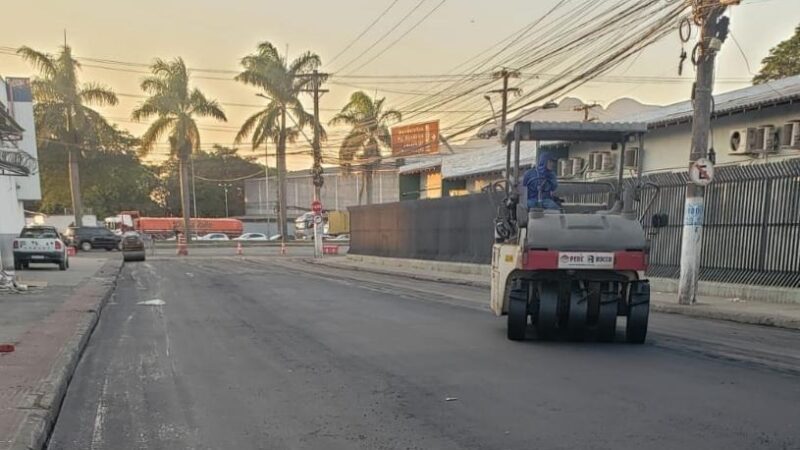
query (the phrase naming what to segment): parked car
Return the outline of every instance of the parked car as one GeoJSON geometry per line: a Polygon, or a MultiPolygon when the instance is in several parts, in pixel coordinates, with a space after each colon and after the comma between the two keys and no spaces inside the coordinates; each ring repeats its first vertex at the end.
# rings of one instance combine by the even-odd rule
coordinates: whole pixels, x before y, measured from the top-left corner
{"type": "Polygon", "coordinates": [[[340,234],[342,235],[333,236],[327,239],[327,240],[335,242],[345,241],[349,241],[350,239],[350,235],[348,234],[340,234]]]}
{"type": "Polygon", "coordinates": [[[132,261],[145,261],[145,244],[141,235],[135,232],[128,232],[123,235],[121,243],[122,247],[123,259],[125,262],[132,261]]]}
{"type": "Polygon", "coordinates": [[[56,228],[52,226],[34,225],[32,226],[25,226],[20,233],[19,237],[13,241],[13,257],[15,270],[27,269],[30,263],[53,263],[57,264],[60,270],[65,270],[70,266],[65,244],[60,237],[56,228]]]}
{"type": "Polygon", "coordinates": [[[89,251],[93,249],[105,249],[108,251],[121,248],[121,243],[122,237],[103,227],[83,227],[68,227],[65,233],[65,237],[67,241],[67,245],[76,247],[84,251],[89,251]]]}
{"type": "Polygon", "coordinates": [[[222,233],[209,233],[199,238],[199,240],[208,241],[226,241],[230,240],[229,238],[226,234],[222,233]]]}
{"type": "MultiPolygon", "coordinates": [[[[202,239],[196,233],[192,233],[189,237],[190,241],[194,241],[202,239]]],[[[174,236],[174,235],[170,237],[163,240],[170,241],[175,241],[177,240],[177,236],[174,236]]]]}
{"type": "Polygon", "coordinates": [[[267,241],[268,239],[266,235],[261,233],[245,233],[240,236],[232,240],[235,241],[267,241]]]}
{"type": "MultiPolygon", "coordinates": [[[[269,241],[280,241],[281,239],[281,235],[279,234],[278,234],[271,236],[269,239],[269,241]]],[[[288,241],[292,241],[296,240],[296,237],[293,235],[288,235],[286,240],[288,241]]]]}

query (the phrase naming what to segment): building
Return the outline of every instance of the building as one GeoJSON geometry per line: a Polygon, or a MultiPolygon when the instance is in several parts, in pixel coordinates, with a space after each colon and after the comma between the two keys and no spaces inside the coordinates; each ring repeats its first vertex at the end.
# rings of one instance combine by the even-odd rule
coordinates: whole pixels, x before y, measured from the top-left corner
{"type": "MultiPolygon", "coordinates": [[[[494,181],[502,179],[502,172],[505,167],[505,150],[500,143],[497,126],[491,123],[483,127],[473,136],[462,144],[454,147],[454,154],[429,158],[405,165],[399,168],[400,196],[402,200],[433,198],[479,192],[494,181]]],[[[643,113],[659,109],[657,106],[643,104],[631,99],[624,98],[611,103],[605,108],[596,104],[587,104],[578,99],[567,97],[553,107],[536,107],[512,117],[509,121],[508,130],[513,129],[513,124],[519,121],[554,121],[559,122],[588,120],[597,121],[606,121],[613,120],[636,113],[643,113]]],[[[521,161],[524,167],[528,167],[535,157],[535,142],[524,142],[521,146],[521,161]]],[[[566,156],[567,148],[561,144],[556,151],[566,156]]]]}
{"type": "Polygon", "coordinates": [[[32,96],[29,80],[25,78],[0,78],[0,256],[4,268],[13,266],[12,242],[25,224],[24,202],[41,200],[40,178],[38,173],[36,137],[34,122],[32,96]]]}
{"type": "MultiPolygon", "coordinates": [[[[270,177],[268,186],[264,177],[245,180],[245,216],[239,218],[245,222],[245,231],[277,233],[277,176],[270,177]]],[[[336,167],[325,168],[324,176],[324,184],[321,190],[321,202],[326,210],[339,210],[365,203],[364,172],[345,172],[336,167]]],[[[303,213],[310,211],[314,193],[313,179],[310,170],[287,173],[287,209],[290,222],[303,213]]],[[[373,189],[374,203],[396,202],[399,198],[397,169],[390,167],[378,169],[373,176],[373,189]]]]}
{"type": "MultiPolygon", "coordinates": [[[[800,156],[800,75],[715,95],[710,144],[718,166],[767,163],[800,156]]],[[[628,145],[624,160],[626,176],[664,172],[679,172],[687,169],[691,136],[692,105],[689,100],[662,107],[639,104],[629,99],[621,99],[604,110],[594,110],[594,117],[603,122],[644,122],[649,130],[641,150],[634,142],[628,145]]],[[[401,199],[426,198],[479,192],[493,181],[501,180],[505,164],[505,150],[498,144],[496,136],[486,140],[487,131],[483,129],[463,145],[475,150],[404,166],[399,169],[401,199]],[[406,195],[413,186],[419,186],[420,196],[406,195]]],[[[602,147],[590,142],[545,142],[540,145],[560,158],[559,175],[562,179],[593,180],[613,177],[621,148],[602,147]]],[[[533,113],[516,117],[509,127],[517,120],[580,121],[584,113],[570,113],[578,108],[563,107],[565,99],[556,111],[537,110],[533,113]]],[[[526,142],[521,147],[521,162],[523,167],[528,168],[536,157],[536,143],[526,142]]]]}

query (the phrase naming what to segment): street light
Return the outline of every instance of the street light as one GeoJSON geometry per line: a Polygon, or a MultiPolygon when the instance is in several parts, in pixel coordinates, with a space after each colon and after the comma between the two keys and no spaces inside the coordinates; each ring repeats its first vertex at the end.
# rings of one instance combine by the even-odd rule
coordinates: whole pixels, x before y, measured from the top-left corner
{"type": "Polygon", "coordinates": [[[228,193],[228,189],[233,186],[232,184],[228,183],[219,183],[218,186],[223,188],[224,189],[225,209],[225,218],[229,217],[228,193]]]}

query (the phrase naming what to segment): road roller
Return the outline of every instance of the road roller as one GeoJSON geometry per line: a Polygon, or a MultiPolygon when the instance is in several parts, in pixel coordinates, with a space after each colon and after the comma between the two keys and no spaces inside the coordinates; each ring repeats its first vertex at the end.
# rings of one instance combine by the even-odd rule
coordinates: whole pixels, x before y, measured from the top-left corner
{"type": "MultiPolygon", "coordinates": [[[[502,202],[497,205],[491,274],[491,310],[498,316],[506,315],[508,340],[521,341],[527,338],[614,341],[624,321],[624,341],[637,344],[644,343],[647,335],[650,300],[650,285],[644,277],[647,262],[648,240],[643,223],[656,195],[648,195],[651,199],[648,205],[639,205],[644,187],[641,180],[623,180],[625,147],[634,144],[641,150],[647,125],[640,123],[550,122],[517,122],[506,138],[506,177],[495,190],[505,194],[502,202]],[[561,202],[557,208],[545,209],[538,203],[529,208],[525,187],[521,186],[520,147],[522,141],[536,141],[537,158],[541,142],[605,142],[620,155],[608,180],[588,182],[560,182],[556,194],[566,191],[608,186],[607,202],[599,204],[561,202]]],[[[667,222],[664,214],[649,216],[654,228],[667,222]]]]}

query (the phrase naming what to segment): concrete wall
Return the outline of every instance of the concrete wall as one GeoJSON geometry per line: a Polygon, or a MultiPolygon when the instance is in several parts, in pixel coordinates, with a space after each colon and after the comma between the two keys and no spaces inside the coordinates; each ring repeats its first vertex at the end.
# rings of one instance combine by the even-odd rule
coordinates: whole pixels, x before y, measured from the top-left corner
{"type": "Polygon", "coordinates": [[[3,267],[8,268],[13,268],[13,256],[12,241],[19,233],[25,223],[24,218],[24,212],[22,202],[17,199],[16,194],[17,189],[16,182],[17,177],[0,176],[0,253],[2,253],[2,259],[3,267]]]}
{"type": "MultiPolygon", "coordinates": [[[[350,206],[359,206],[359,192],[363,189],[364,179],[362,173],[339,173],[331,171],[324,174],[325,183],[321,191],[323,207],[332,210],[343,210],[350,206]]],[[[270,177],[269,184],[269,206],[266,201],[266,186],[264,178],[246,180],[245,186],[245,200],[246,216],[260,216],[269,212],[274,213],[277,203],[277,177],[270,177]]],[[[311,175],[306,173],[300,174],[290,174],[287,178],[287,203],[291,219],[309,210],[313,198],[314,188],[311,175]]],[[[374,182],[373,203],[379,203],[395,202],[399,200],[399,185],[398,176],[396,170],[376,172],[374,176],[374,182]]],[[[362,203],[366,203],[366,191],[362,195],[362,203]]]]}

